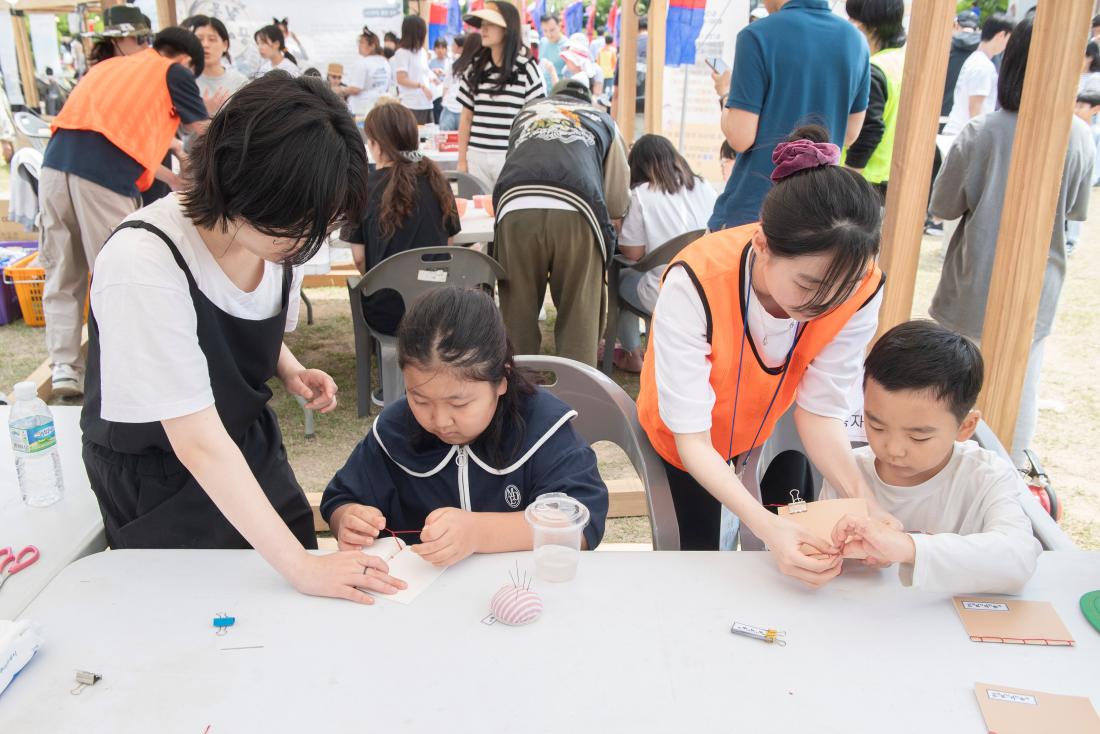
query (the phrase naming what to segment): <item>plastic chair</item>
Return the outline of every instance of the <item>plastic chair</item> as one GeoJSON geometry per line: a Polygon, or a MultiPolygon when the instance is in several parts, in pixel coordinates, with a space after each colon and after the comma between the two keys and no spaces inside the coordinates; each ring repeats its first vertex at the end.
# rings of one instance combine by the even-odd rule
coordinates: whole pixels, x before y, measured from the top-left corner
{"type": "Polygon", "coordinates": [[[480,178],[471,174],[458,171],[444,171],[443,173],[447,180],[455,191],[456,198],[472,199],[475,196],[492,194],[489,186],[480,178]]]}
{"type": "Polygon", "coordinates": [[[361,299],[385,289],[396,290],[408,307],[426,292],[443,287],[482,288],[492,291],[497,281],[505,279],[505,271],[495,260],[477,251],[460,247],[438,246],[410,250],[396,254],[384,260],[361,277],[349,277],[347,281],[356,344],[358,417],[368,416],[371,403],[371,378],[372,342],[377,342],[380,348],[380,371],[384,403],[388,404],[404,393],[403,377],[398,365],[396,336],[377,333],[366,323],[361,299]]]}
{"type": "Polygon", "coordinates": [[[645,486],[654,550],[679,550],[680,542],[675,510],[665,468],[638,422],[636,405],[620,386],[595,368],[566,358],[530,355],[516,357],[516,366],[539,372],[553,372],[554,382],[541,386],[577,410],[578,415],[573,424],[582,437],[590,443],[607,440],[623,449],[645,486]]]}
{"type": "MultiPolygon", "coordinates": [[[[1077,550],[1076,546],[1066,533],[1032,495],[1021,478],[1018,484],[1019,501],[1032,524],[1033,532],[1045,550],[1077,550]]],[[[1010,455],[991,428],[982,419],[972,438],[982,447],[996,453],[1009,464],[1013,464],[1010,455]]]]}
{"type": "MultiPolygon", "coordinates": [[[[806,454],[794,423],[794,410],[793,406],[778,422],[772,434],[763,446],[754,451],[745,470],[744,485],[759,502],[761,497],[760,481],[772,459],[783,451],[791,450],[806,454]]],[[[1022,508],[1032,524],[1033,532],[1045,550],[1074,550],[1075,546],[1069,537],[1032,496],[1022,480],[1018,484],[1018,498],[1022,508]]],[[[972,439],[981,447],[996,453],[1005,461],[1012,465],[1010,456],[991,429],[984,421],[980,421],[972,439]]],[[[744,550],[763,550],[763,543],[743,524],[739,531],[740,547],[744,550]]],[[[814,480],[815,498],[823,483],[822,474],[811,464],[814,480]]]]}
{"type": "Polygon", "coordinates": [[[618,254],[614,256],[610,264],[608,275],[608,311],[604,342],[604,354],[601,366],[602,371],[608,375],[612,374],[614,348],[620,310],[625,309],[645,319],[648,331],[652,314],[638,309],[621,297],[619,293],[619,281],[621,270],[626,269],[644,273],[666,265],[682,250],[688,245],[703,236],[706,230],[695,230],[675,237],[635,262],[629,260],[618,254]]]}

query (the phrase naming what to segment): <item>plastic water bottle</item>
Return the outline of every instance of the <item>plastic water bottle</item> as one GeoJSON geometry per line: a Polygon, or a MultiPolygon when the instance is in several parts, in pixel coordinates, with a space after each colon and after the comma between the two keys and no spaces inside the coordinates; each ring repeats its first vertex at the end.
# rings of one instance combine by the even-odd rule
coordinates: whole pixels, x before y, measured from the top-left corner
{"type": "Polygon", "coordinates": [[[63,486],[60,456],[57,449],[54,423],[52,413],[43,401],[38,398],[35,383],[27,381],[16,384],[14,391],[15,401],[10,410],[9,430],[16,462],[16,468],[23,500],[28,505],[34,507],[44,507],[54,504],[62,498],[63,486]]]}

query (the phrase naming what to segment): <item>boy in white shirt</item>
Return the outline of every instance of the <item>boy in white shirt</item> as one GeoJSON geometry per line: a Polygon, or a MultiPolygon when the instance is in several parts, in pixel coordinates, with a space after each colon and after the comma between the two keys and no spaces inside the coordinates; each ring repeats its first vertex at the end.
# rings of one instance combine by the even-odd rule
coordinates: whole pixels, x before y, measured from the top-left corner
{"type": "Polygon", "coordinates": [[[1004,14],[994,13],[982,24],[980,45],[966,60],[960,69],[954,90],[952,107],[941,135],[955,137],[970,119],[994,111],[997,99],[997,69],[992,59],[1004,52],[1013,28],[1013,21],[1004,14]]]}
{"type": "MultiPolygon", "coordinates": [[[[1026,490],[1016,469],[996,454],[969,441],[981,417],[974,406],[983,382],[983,361],[977,346],[967,338],[930,321],[911,321],[893,328],[879,339],[865,361],[864,390],[864,420],[869,446],[855,450],[857,463],[882,508],[902,522],[907,532],[895,530],[882,523],[849,516],[839,522],[832,533],[835,544],[858,545],[867,553],[869,565],[899,564],[902,584],[944,593],[1016,593],[1033,575],[1041,548],[1020,503],[1026,490]]],[[[840,496],[827,482],[821,492],[821,500],[840,496]]]]}

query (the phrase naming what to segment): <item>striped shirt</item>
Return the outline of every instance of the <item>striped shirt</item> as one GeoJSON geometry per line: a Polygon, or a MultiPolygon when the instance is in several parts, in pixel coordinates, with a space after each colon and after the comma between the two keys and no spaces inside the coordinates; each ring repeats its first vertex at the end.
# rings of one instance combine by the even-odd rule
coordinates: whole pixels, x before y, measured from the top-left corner
{"type": "Polygon", "coordinates": [[[479,86],[476,96],[472,93],[470,78],[475,69],[469,69],[460,82],[457,102],[474,113],[469,141],[469,148],[507,152],[512,122],[525,103],[547,96],[542,75],[535,60],[521,54],[516,61],[511,78],[503,90],[499,92],[495,89],[501,73],[500,67],[491,66],[479,86]]]}

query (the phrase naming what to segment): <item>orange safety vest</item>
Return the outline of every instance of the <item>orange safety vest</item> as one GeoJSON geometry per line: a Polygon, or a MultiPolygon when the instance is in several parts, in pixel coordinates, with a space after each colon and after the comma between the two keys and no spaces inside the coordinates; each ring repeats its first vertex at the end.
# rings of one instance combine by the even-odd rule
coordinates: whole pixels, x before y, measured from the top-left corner
{"type": "Polygon", "coordinates": [[[73,90],[60,112],[51,124],[51,130],[89,130],[99,133],[145,169],[136,182],[137,188],[143,192],[152,185],[155,173],[168,150],[180,122],[171,99],[166,78],[169,67],[174,63],[151,48],[129,56],[115,57],[96,64],[73,90]]]}
{"type": "MultiPolygon", "coordinates": [[[[769,437],[777,421],[794,402],[800,381],[808,366],[842,329],[853,315],[874,297],[886,279],[877,265],[872,266],[859,286],[846,302],[829,312],[801,326],[784,378],[782,367],[768,368],[762,364],[749,334],[742,354],[743,316],[743,298],[751,240],[759,225],[754,223],[706,235],[686,248],[668,266],[685,268],[699,292],[707,317],[707,339],[710,345],[710,383],[717,398],[712,413],[711,439],[713,447],[727,460],[753,448],[753,440],[758,434],[757,447],[769,437]],[[732,426],[737,399],[736,426],[732,426]],[[738,392],[738,372],[741,365],[740,388],[738,392]]],[[[651,332],[642,374],[637,404],[639,419],[657,453],[671,464],[683,469],[673,434],[661,420],[653,354],[655,337],[651,332]]]]}

